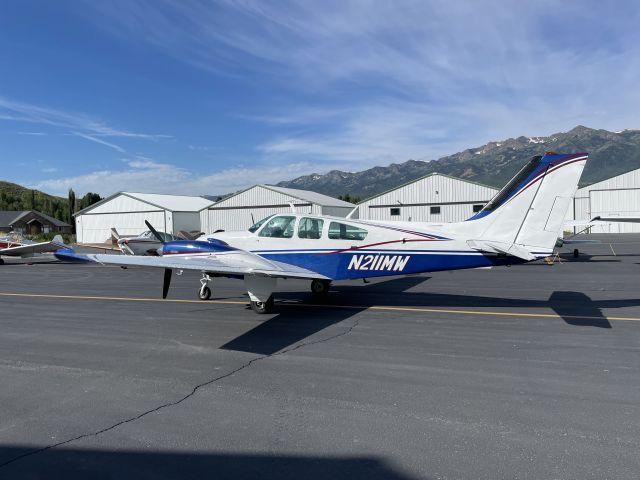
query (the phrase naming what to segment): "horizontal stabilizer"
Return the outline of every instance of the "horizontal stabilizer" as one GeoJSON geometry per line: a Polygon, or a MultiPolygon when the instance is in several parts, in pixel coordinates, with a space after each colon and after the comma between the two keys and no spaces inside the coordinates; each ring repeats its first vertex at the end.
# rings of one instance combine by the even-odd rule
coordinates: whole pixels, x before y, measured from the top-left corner
{"type": "Polygon", "coordinates": [[[467,243],[469,247],[475,250],[487,253],[493,253],[513,256],[528,261],[534,260],[538,258],[526,249],[519,245],[497,241],[485,240],[469,240],[467,243]]]}

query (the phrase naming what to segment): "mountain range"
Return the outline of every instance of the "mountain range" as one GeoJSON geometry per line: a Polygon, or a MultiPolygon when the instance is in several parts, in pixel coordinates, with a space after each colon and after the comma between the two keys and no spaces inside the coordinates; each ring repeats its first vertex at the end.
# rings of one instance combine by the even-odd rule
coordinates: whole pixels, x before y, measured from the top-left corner
{"type": "Polygon", "coordinates": [[[520,137],[490,142],[484,145],[430,161],[409,160],[403,163],[395,163],[385,167],[376,167],[356,173],[334,170],[324,174],[314,174],[302,176],[292,180],[280,182],[278,186],[308,190],[336,197],[343,196],[367,198],[434,172],[445,174],[500,188],[533,156],[549,151],[564,153],[588,152],[591,156],[581,179],[581,186],[597,182],[640,167],[640,130],[626,130],[617,132],[578,126],[569,131],[558,133],[545,137],[520,137]]]}

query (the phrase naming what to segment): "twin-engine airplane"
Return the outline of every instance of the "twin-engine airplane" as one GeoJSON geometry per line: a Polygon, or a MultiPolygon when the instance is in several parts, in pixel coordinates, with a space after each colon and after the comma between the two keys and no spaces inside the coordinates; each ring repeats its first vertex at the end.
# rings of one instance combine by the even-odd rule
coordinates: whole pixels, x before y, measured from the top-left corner
{"type": "Polygon", "coordinates": [[[310,279],[313,294],[322,295],[328,292],[330,281],[494,266],[528,262],[551,255],[562,228],[564,219],[587,159],[587,154],[565,154],[547,153],[532,158],[483,209],[467,221],[447,224],[364,221],[297,213],[272,215],[252,226],[248,231],[220,232],[202,237],[197,241],[164,241],[156,257],[124,256],[96,254],[86,255],[62,254],[60,258],[82,259],[105,264],[164,268],[163,299],[167,295],[173,269],[202,271],[200,299],[209,299],[211,291],[208,285],[212,277],[224,276],[244,279],[252,309],[258,313],[269,313],[273,307],[273,294],[279,278],[310,279]]]}
{"type": "MultiPolygon", "coordinates": [[[[60,235],[56,235],[52,241],[37,243],[23,238],[21,234],[11,233],[3,237],[0,237],[0,256],[9,256],[26,258],[27,257],[33,257],[39,254],[53,252],[59,249],[64,249],[68,248],[60,235]]],[[[4,260],[0,257],[0,265],[4,264],[4,260]]]]}

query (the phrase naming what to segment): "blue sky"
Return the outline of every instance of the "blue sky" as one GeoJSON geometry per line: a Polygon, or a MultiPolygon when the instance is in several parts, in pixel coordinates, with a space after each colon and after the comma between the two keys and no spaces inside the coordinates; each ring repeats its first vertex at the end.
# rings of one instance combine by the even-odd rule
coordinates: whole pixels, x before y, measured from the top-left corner
{"type": "Polygon", "coordinates": [[[91,190],[106,195],[120,190],[201,195],[225,193],[257,183],[273,183],[309,173],[340,169],[350,171],[412,159],[428,160],[493,141],[519,135],[538,136],[567,130],[579,124],[616,131],[640,126],[640,3],[635,1],[396,1],[180,1],[6,0],[0,10],[0,178],[64,196],[70,186],[81,194],[91,190]]]}

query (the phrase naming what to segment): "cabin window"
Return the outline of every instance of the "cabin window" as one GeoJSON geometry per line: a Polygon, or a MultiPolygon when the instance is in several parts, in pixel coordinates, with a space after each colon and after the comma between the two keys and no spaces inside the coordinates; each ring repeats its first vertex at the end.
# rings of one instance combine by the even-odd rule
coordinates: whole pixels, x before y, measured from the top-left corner
{"type": "Polygon", "coordinates": [[[431,206],[430,209],[430,214],[435,215],[439,215],[441,212],[441,207],[439,206],[431,206]]]}
{"type": "Polygon", "coordinates": [[[253,225],[248,229],[250,231],[248,232],[254,233],[267,221],[273,217],[275,215],[271,215],[265,218],[264,218],[253,225]]]}
{"type": "Polygon", "coordinates": [[[291,238],[293,235],[296,216],[277,216],[268,221],[268,222],[262,229],[258,235],[262,237],[281,238],[291,238]]]}
{"type": "Polygon", "coordinates": [[[400,208],[398,207],[392,207],[394,208],[390,208],[390,215],[393,216],[399,216],[400,214],[400,208]]]}
{"type": "Polygon", "coordinates": [[[477,205],[473,205],[473,213],[477,213],[481,211],[484,207],[484,205],[480,204],[475,204],[477,205]]]}
{"type": "Polygon", "coordinates": [[[324,221],[320,219],[310,218],[301,218],[298,229],[298,237],[302,239],[319,239],[321,238],[324,221]]]}
{"type": "Polygon", "coordinates": [[[329,230],[328,235],[330,239],[355,240],[364,240],[368,233],[366,230],[351,225],[335,222],[331,222],[329,226],[329,230]]]}

